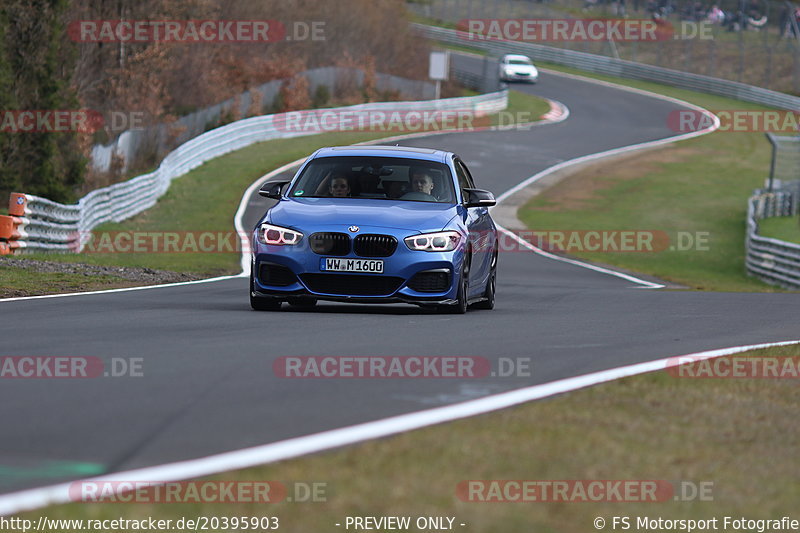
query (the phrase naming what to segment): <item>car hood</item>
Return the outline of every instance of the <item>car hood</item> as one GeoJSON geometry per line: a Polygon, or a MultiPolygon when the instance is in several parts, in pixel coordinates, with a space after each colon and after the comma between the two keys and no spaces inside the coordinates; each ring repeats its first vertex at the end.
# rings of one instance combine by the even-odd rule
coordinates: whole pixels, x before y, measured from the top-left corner
{"type": "Polygon", "coordinates": [[[346,228],[352,225],[367,227],[399,229],[413,231],[437,231],[445,227],[457,213],[456,206],[450,204],[403,201],[359,199],[306,198],[282,200],[269,210],[267,216],[270,223],[293,227],[300,230],[312,230],[340,226],[346,228]]]}

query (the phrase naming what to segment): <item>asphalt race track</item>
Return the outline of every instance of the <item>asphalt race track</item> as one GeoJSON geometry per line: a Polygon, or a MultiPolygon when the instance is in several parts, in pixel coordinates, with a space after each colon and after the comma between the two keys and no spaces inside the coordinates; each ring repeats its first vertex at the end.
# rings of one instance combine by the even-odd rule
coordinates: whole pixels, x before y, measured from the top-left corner
{"type": "MultiPolygon", "coordinates": [[[[0,303],[4,341],[0,355],[78,356],[143,358],[143,377],[126,379],[4,380],[0,389],[0,469],[15,466],[14,475],[3,476],[0,494],[82,476],[67,465],[90,462],[103,472],[127,470],[267,443],[636,362],[716,348],[796,338],[800,299],[796,294],[734,294],[645,289],[619,278],[523,252],[500,255],[497,306],[494,311],[471,311],[465,316],[432,314],[412,306],[367,306],[324,303],[309,313],[285,308],[281,313],[260,313],[249,310],[246,278],[156,289],[0,303]],[[490,357],[531,357],[532,378],[365,380],[290,380],[273,375],[272,360],[286,355],[472,355],[490,357]]],[[[671,136],[665,120],[675,104],[606,87],[545,74],[538,85],[513,88],[556,99],[568,106],[572,115],[566,122],[519,131],[448,134],[401,144],[436,147],[459,152],[473,171],[478,185],[500,194],[536,172],[573,157],[671,136]]],[[[252,198],[244,221],[249,228],[264,211],[263,198],[252,198]]]]}

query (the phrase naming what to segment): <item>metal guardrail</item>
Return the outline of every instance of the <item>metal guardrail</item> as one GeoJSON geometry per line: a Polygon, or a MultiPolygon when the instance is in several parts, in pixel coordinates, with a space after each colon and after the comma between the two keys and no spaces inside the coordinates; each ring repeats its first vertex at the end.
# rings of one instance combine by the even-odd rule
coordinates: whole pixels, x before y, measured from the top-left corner
{"type": "Polygon", "coordinates": [[[748,201],[745,266],[748,273],[759,278],[767,283],[793,289],[800,289],[800,245],[772,238],[765,237],[758,234],[759,220],[771,217],[798,215],[800,203],[800,181],[771,192],[759,188],[748,201]]]}
{"type": "Polygon", "coordinates": [[[557,48],[539,44],[511,41],[471,39],[467,32],[417,24],[413,24],[414,28],[426,37],[446,44],[471,47],[483,50],[498,57],[504,54],[513,53],[526,55],[535,60],[557,64],[592,72],[625,78],[657,82],[681,88],[709,93],[760,104],[780,109],[800,110],[800,97],[790,95],[742,83],[721,79],[587,53],[557,48]]]}
{"type": "MultiPolygon", "coordinates": [[[[287,131],[285,113],[247,118],[207,132],[186,142],[167,155],[155,171],[124,182],[90,192],[75,205],[60,204],[38,196],[16,193],[12,193],[9,204],[9,216],[0,216],[0,254],[26,251],[80,251],[89,239],[91,230],[102,223],[122,221],[154,205],[167,190],[172,180],[182,176],[207,161],[256,143],[274,139],[314,135],[315,131],[287,131]]],[[[408,102],[382,102],[319,110],[333,113],[347,111],[466,111],[479,115],[495,113],[508,107],[508,90],[502,91],[470,97],[408,102]]],[[[325,125],[332,131],[352,129],[352,117],[345,113],[339,113],[338,123],[325,125]]]]}

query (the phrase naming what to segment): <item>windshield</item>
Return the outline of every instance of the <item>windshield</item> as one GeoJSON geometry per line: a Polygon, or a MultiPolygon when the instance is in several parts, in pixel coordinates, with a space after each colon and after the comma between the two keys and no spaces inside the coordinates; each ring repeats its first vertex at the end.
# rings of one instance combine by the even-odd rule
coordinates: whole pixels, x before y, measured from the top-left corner
{"type": "Polygon", "coordinates": [[[511,59],[507,62],[510,64],[517,65],[526,65],[530,66],[531,64],[532,63],[528,60],[518,59],[511,59]]]}
{"type": "Polygon", "coordinates": [[[442,163],[415,159],[368,156],[350,157],[323,157],[315,159],[307,165],[289,193],[291,197],[353,198],[387,200],[416,201],[443,203],[455,203],[452,176],[448,166],[442,163]]]}

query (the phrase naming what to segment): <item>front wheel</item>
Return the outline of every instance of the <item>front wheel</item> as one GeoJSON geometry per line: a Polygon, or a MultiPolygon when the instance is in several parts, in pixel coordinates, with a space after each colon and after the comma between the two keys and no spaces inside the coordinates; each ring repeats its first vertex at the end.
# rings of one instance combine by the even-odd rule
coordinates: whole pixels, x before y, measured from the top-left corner
{"type": "Polygon", "coordinates": [[[453,314],[466,314],[468,307],[469,271],[470,273],[469,262],[465,262],[462,268],[456,300],[458,301],[454,304],[448,305],[444,305],[439,308],[441,312],[453,314]]]}
{"type": "Polygon", "coordinates": [[[492,258],[490,274],[489,275],[483,297],[485,299],[473,305],[477,309],[492,310],[495,305],[497,259],[498,252],[495,251],[492,258]]]}
{"type": "Polygon", "coordinates": [[[253,275],[251,271],[250,278],[250,304],[252,309],[258,311],[272,311],[279,310],[281,306],[281,301],[273,298],[268,298],[256,296],[254,294],[254,284],[253,275]]]}

